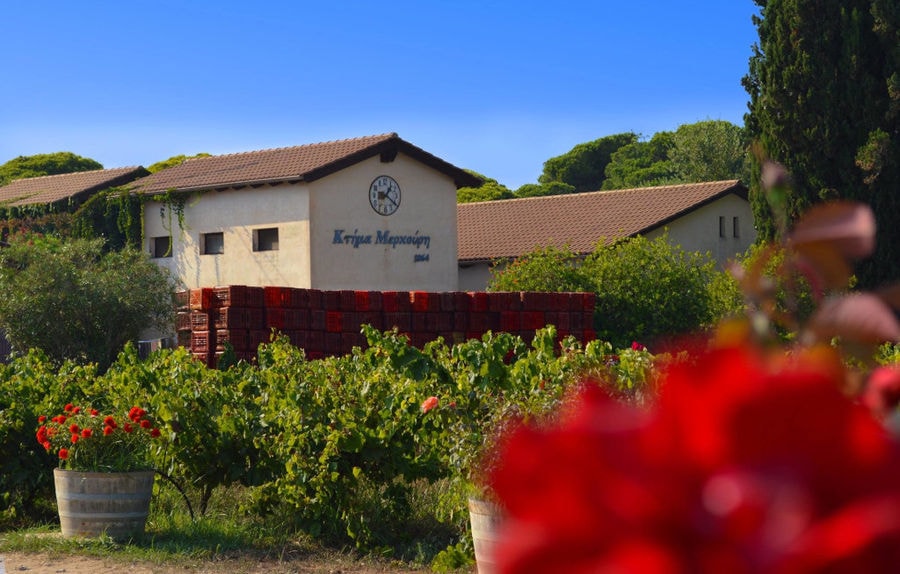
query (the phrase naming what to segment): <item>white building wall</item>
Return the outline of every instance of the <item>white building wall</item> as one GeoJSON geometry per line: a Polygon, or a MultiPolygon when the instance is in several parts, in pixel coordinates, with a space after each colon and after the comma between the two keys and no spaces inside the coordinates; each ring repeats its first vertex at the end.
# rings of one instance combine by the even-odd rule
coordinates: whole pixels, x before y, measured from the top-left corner
{"type": "Polygon", "coordinates": [[[312,287],[327,290],[349,289],[455,291],[458,284],[457,261],[456,188],[451,178],[399,152],[392,162],[383,162],[376,156],[310,184],[310,231],[312,250],[311,267],[312,287]],[[377,213],[369,203],[369,188],[374,179],[385,174],[396,180],[401,189],[400,207],[389,217],[377,213]]]}
{"type": "Polygon", "coordinates": [[[188,288],[224,285],[284,286],[327,289],[456,291],[457,284],[456,186],[451,178],[401,153],[391,162],[381,162],[378,155],[308,184],[268,186],[192,194],[184,207],[184,229],[180,229],[170,207],[154,201],[145,205],[145,248],[152,254],[154,237],[173,236],[172,256],[153,259],[170,270],[188,288]],[[379,215],[369,204],[369,189],[374,178],[387,174],[397,181],[401,189],[400,207],[390,216],[379,215]],[[278,251],[253,251],[254,229],[278,227],[278,251]],[[202,235],[213,232],[223,233],[224,254],[202,255],[202,235]]]}
{"type": "Polygon", "coordinates": [[[218,192],[212,191],[191,195],[184,208],[184,229],[180,228],[175,215],[170,212],[170,207],[151,201],[145,207],[145,246],[152,254],[154,237],[172,234],[172,257],[154,259],[158,264],[169,269],[187,289],[221,285],[283,286],[310,287],[309,220],[309,191],[306,185],[279,185],[218,192]],[[278,227],[278,251],[253,251],[253,233],[254,229],[278,227]],[[223,232],[224,253],[213,255],[201,254],[201,235],[213,232],[223,232]]]}
{"type": "Polygon", "coordinates": [[[748,202],[733,194],[729,194],[686,215],[666,225],[666,230],[660,228],[645,235],[652,240],[668,230],[669,242],[679,246],[686,251],[707,252],[722,266],[744,252],[755,242],[757,234],[754,225],[752,211],[748,202]]]}

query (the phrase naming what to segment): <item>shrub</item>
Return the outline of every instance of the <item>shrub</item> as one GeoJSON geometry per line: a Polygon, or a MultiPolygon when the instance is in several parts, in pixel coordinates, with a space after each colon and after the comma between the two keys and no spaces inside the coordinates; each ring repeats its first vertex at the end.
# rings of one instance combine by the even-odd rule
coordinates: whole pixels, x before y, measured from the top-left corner
{"type": "Polygon", "coordinates": [[[34,347],[43,350],[49,358],[60,364],[67,359],[96,363],[102,373],[128,341],[135,340],[143,329],[156,327],[164,330],[172,319],[171,295],[175,287],[169,276],[144,254],[131,249],[103,254],[103,240],[71,239],[64,241],[50,237],[17,238],[0,251],[0,323],[15,351],[23,352],[34,347]]]}
{"type": "Polygon", "coordinates": [[[627,347],[634,340],[650,343],[663,337],[690,332],[714,323],[716,306],[709,289],[720,272],[715,269],[715,263],[708,255],[685,251],[670,244],[667,235],[652,240],[641,236],[627,239],[609,246],[600,246],[584,262],[584,272],[591,277],[596,287],[597,301],[595,319],[597,338],[611,342],[615,347],[627,347]]]}
{"type": "Polygon", "coordinates": [[[531,291],[570,292],[589,292],[594,290],[594,284],[581,265],[581,258],[568,248],[545,247],[531,252],[513,260],[492,268],[492,277],[487,289],[489,291],[531,291]]]}

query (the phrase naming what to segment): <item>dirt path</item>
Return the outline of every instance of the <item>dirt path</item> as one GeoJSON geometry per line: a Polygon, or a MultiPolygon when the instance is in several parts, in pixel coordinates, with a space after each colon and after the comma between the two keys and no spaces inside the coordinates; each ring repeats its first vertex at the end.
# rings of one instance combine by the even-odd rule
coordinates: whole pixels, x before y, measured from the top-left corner
{"type": "Polygon", "coordinates": [[[34,553],[2,552],[0,556],[0,574],[116,574],[120,573],[139,574],[367,574],[425,574],[428,569],[411,569],[386,565],[363,564],[346,559],[327,561],[317,558],[300,558],[281,561],[256,561],[243,558],[208,561],[187,561],[176,564],[158,564],[150,562],[131,562],[110,558],[99,558],[77,555],[34,553]]]}

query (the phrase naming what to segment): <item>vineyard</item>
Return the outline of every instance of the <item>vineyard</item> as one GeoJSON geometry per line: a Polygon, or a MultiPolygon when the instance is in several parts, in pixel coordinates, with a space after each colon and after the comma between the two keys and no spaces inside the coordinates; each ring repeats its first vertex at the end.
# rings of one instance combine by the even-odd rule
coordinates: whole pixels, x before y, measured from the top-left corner
{"type": "Polygon", "coordinates": [[[541,420],[563,401],[567,390],[587,378],[604,381],[610,391],[627,400],[640,401],[652,378],[655,357],[638,345],[617,351],[599,340],[583,344],[573,337],[560,338],[554,326],[536,330],[528,343],[515,334],[487,332],[483,337],[449,345],[441,337],[418,348],[396,330],[382,331],[364,325],[365,348],[359,347],[344,355],[311,359],[285,336],[261,345],[253,361],[238,361],[227,368],[213,369],[184,348],[157,351],[142,361],[133,347],[126,348],[106,373],[98,374],[93,366],[66,363],[57,368],[36,350],[0,367],[0,447],[3,453],[0,480],[0,529],[10,529],[49,519],[39,511],[53,506],[52,469],[56,463],[34,439],[38,415],[59,412],[70,402],[109,412],[125,412],[136,404],[145,409],[163,432],[149,462],[170,480],[157,480],[157,489],[178,487],[191,511],[202,518],[217,491],[239,486],[244,495],[226,511],[251,516],[324,541],[384,552],[404,543],[410,517],[427,509],[431,520],[447,525],[446,547],[467,550],[466,496],[477,491],[482,464],[502,426],[512,419],[541,420]]]}

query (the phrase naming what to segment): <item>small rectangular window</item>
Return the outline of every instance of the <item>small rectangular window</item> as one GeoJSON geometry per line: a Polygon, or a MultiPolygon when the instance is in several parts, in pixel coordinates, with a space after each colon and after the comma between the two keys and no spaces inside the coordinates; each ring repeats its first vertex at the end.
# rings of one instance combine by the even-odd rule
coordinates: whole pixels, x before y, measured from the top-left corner
{"type": "Polygon", "coordinates": [[[224,238],[222,232],[214,232],[212,233],[201,234],[201,252],[204,254],[224,254],[224,238]]]}
{"type": "Polygon", "coordinates": [[[740,237],[740,232],[739,217],[735,216],[734,218],[733,216],[733,237],[736,238],[740,237]]]}
{"type": "Polygon", "coordinates": [[[263,229],[257,229],[253,231],[253,251],[273,251],[279,249],[279,241],[278,228],[265,228],[263,229]]]}
{"type": "Polygon", "coordinates": [[[722,238],[726,237],[725,218],[724,216],[719,216],[719,237],[722,238]]]}
{"type": "Polygon", "coordinates": [[[160,237],[155,237],[151,238],[150,250],[152,258],[165,258],[172,257],[171,242],[171,236],[162,236],[160,237]]]}

